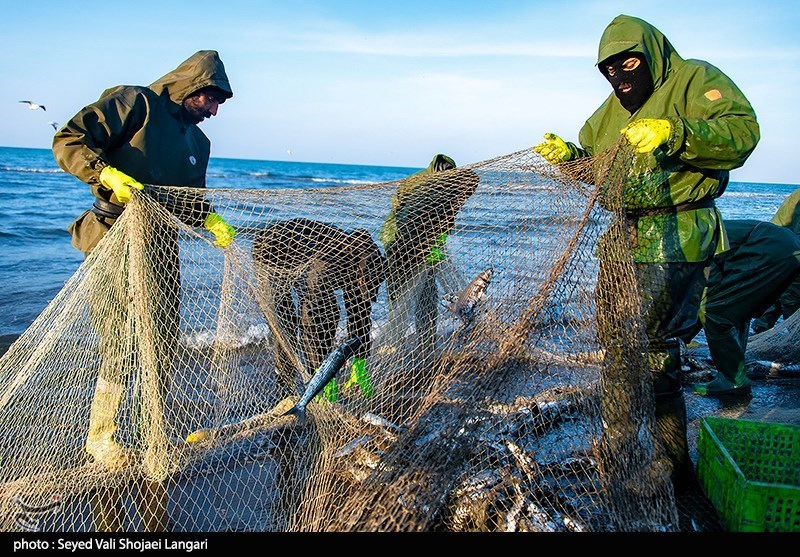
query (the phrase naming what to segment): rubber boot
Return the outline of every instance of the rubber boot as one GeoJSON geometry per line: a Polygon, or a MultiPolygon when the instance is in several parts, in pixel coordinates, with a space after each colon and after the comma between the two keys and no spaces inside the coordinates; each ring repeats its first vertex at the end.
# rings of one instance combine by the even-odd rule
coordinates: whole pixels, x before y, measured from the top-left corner
{"type": "Polygon", "coordinates": [[[677,494],[683,492],[689,486],[694,474],[693,464],[689,458],[687,432],[687,422],[685,400],[682,393],[678,393],[672,396],[662,397],[656,397],[656,423],[659,437],[666,454],[669,477],[677,494]]]}
{"type": "Polygon", "coordinates": [[[85,446],[86,451],[93,457],[96,462],[100,463],[110,470],[118,470],[130,465],[132,461],[130,451],[121,446],[113,437],[117,430],[117,415],[121,402],[124,388],[122,384],[107,382],[103,377],[98,377],[90,412],[89,429],[85,446]]]}
{"type": "Polygon", "coordinates": [[[669,477],[676,491],[682,491],[691,477],[693,469],[688,450],[686,406],[679,379],[681,364],[680,346],[677,340],[672,339],[652,346],[648,356],[654,380],[655,414],[657,432],[666,456],[663,467],[655,466],[654,470],[668,471],[669,477]]]}
{"type": "Polygon", "coordinates": [[[712,381],[704,383],[698,383],[693,386],[693,392],[699,395],[717,397],[747,397],[751,396],[751,391],[750,382],[744,369],[740,369],[734,378],[729,378],[719,371],[716,376],[712,381]]]}

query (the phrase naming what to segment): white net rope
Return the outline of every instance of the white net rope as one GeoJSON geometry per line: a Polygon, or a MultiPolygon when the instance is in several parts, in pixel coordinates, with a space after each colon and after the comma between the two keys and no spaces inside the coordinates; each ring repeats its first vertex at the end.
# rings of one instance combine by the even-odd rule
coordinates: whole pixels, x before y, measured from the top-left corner
{"type": "Polygon", "coordinates": [[[621,150],[553,168],[530,150],[431,175],[356,187],[292,190],[199,190],[149,187],[134,197],[116,224],[44,311],[0,360],[0,522],[3,530],[82,531],[108,530],[239,531],[580,531],[677,529],[672,486],[655,465],[663,455],[653,436],[653,406],[636,281],[616,202],[628,172],[621,150]],[[355,335],[367,339],[336,375],[338,399],[331,403],[319,395],[307,401],[305,422],[288,414],[330,351],[355,335]],[[238,231],[233,245],[216,248],[213,236],[176,218],[193,207],[201,196],[238,231]],[[606,402],[605,415],[617,412],[635,433],[634,442],[621,448],[603,439],[601,389],[621,400],[618,409],[606,402]],[[619,266],[605,294],[598,294],[598,241],[603,234],[608,257],[619,266]],[[411,190],[397,206],[395,242],[388,247],[377,241],[396,193],[411,190]],[[604,307],[604,323],[615,330],[612,359],[598,341],[598,306],[604,307]],[[363,357],[369,380],[349,382],[352,362],[363,357]],[[603,366],[622,365],[624,381],[603,383],[603,366]],[[102,460],[88,456],[87,441],[106,441],[102,460]],[[428,261],[431,248],[444,232],[443,259],[428,261]]]}

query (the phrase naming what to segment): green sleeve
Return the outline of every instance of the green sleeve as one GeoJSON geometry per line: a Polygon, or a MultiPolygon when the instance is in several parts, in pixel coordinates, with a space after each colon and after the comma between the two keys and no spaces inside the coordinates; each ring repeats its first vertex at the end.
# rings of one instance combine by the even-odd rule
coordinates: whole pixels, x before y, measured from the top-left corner
{"type": "Polygon", "coordinates": [[[585,157],[589,156],[588,152],[584,149],[572,142],[566,142],[567,146],[570,150],[571,156],[569,160],[574,160],[585,157]]]}
{"type": "Polygon", "coordinates": [[[667,118],[672,124],[672,131],[668,144],[668,155],[678,155],[681,160],[697,168],[713,170],[730,170],[742,166],[753,151],[760,139],[760,130],[754,110],[744,95],[727,76],[710,64],[703,64],[701,70],[689,84],[685,94],[692,108],[689,112],[700,117],[674,116],[667,118]]]}
{"type": "Polygon", "coordinates": [[[792,229],[796,233],[800,232],[800,215],[798,215],[798,205],[800,205],[800,189],[797,189],[785,199],[774,216],[770,221],[774,224],[792,229]]]}

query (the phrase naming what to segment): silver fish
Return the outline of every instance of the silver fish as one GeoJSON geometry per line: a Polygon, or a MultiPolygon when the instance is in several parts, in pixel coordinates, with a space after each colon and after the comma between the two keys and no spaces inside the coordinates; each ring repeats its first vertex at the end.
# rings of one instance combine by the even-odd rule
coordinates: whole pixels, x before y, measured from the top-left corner
{"type": "Polygon", "coordinates": [[[14,503],[22,510],[16,513],[14,517],[16,525],[23,531],[34,532],[41,532],[41,515],[49,514],[57,509],[62,503],[60,495],[54,495],[50,503],[42,505],[32,505],[22,500],[19,495],[16,495],[10,500],[14,503]]]}
{"type": "Polygon", "coordinates": [[[486,298],[485,292],[493,277],[494,273],[493,267],[488,267],[482,271],[468,284],[466,288],[459,293],[452,293],[444,296],[447,309],[466,324],[471,323],[474,318],[475,307],[486,298]]]}
{"type": "Polygon", "coordinates": [[[32,532],[41,532],[40,520],[38,519],[29,518],[23,513],[17,513],[15,516],[15,522],[18,527],[23,531],[32,532]]]}
{"type": "Polygon", "coordinates": [[[368,424],[396,431],[396,432],[401,430],[401,427],[394,423],[380,416],[370,412],[366,412],[362,417],[362,421],[368,424]]]}
{"type": "Polygon", "coordinates": [[[44,514],[54,510],[62,504],[60,496],[58,495],[53,495],[51,502],[41,505],[31,505],[21,499],[20,495],[16,495],[10,500],[14,503],[19,506],[22,511],[29,514],[44,514]]]}
{"type": "Polygon", "coordinates": [[[305,410],[307,405],[316,395],[320,393],[330,380],[334,378],[344,364],[360,347],[362,343],[361,339],[357,337],[352,337],[333,350],[322,362],[316,372],[307,385],[305,390],[296,404],[288,411],[282,415],[295,415],[299,423],[305,423],[305,410]]]}

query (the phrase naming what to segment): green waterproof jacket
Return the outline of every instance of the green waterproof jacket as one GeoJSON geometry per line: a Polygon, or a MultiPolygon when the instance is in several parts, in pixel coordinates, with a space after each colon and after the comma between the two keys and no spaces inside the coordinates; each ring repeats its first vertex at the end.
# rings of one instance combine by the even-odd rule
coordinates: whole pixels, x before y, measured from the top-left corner
{"type": "Polygon", "coordinates": [[[396,217],[397,211],[401,204],[405,202],[418,186],[424,182],[414,178],[433,174],[444,164],[456,169],[456,162],[451,158],[443,154],[437,154],[433,158],[427,168],[421,170],[411,175],[408,179],[401,181],[392,199],[390,212],[387,216],[383,224],[379,235],[379,239],[386,249],[396,239],[397,227],[396,217]]]}
{"type": "Polygon", "coordinates": [[[639,53],[646,59],[653,78],[654,92],[634,114],[630,114],[612,93],[586,122],[578,135],[582,150],[571,143],[570,149],[579,156],[594,155],[611,148],[620,139],[620,131],[629,123],[642,118],[667,119],[672,127],[668,142],[652,152],[637,155],[624,196],[624,207],[636,221],[637,230],[634,257],[637,262],[702,262],[728,247],[720,213],[710,202],[725,192],[730,170],[742,166],[759,142],[760,132],[755,113],[745,96],[729,78],[713,65],[701,60],[683,60],[660,31],[641,19],[620,14],[608,25],[600,41],[597,65],[611,56],[624,52],[639,53]],[[697,203],[708,206],[697,208],[679,206],[697,203]]]}
{"type": "MultiPolygon", "coordinates": [[[[229,99],[233,94],[223,64],[215,50],[204,50],[194,54],[172,71],[148,86],[118,86],[105,90],[98,100],[82,109],[54,136],[52,150],[60,167],[90,185],[93,194],[102,201],[122,206],[112,191],[101,187],[99,177],[101,170],[109,164],[145,184],[172,186],[205,187],[207,167],[210,155],[210,141],[196,124],[185,122],[182,116],[182,104],[185,98],[204,87],[213,86],[226,93],[229,99]]],[[[187,224],[198,227],[209,210],[205,207],[178,214],[187,224]]]]}
{"type": "Polygon", "coordinates": [[[785,199],[771,220],[773,224],[791,229],[796,234],[800,235],[800,189],[797,189],[785,199]]]}

